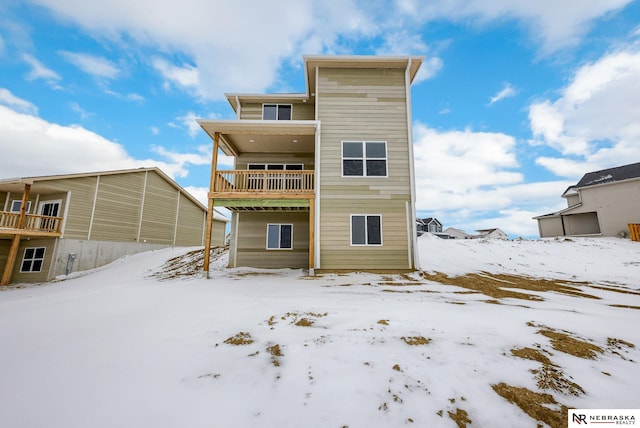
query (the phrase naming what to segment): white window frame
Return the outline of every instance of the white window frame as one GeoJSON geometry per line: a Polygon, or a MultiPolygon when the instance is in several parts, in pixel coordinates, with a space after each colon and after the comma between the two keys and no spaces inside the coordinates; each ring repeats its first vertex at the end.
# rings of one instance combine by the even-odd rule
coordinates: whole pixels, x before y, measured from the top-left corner
{"type": "MultiPolygon", "coordinates": [[[[20,199],[16,199],[11,201],[11,203],[10,212],[15,213],[19,213],[20,211],[22,200],[20,199]],[[13,207],[17,204],[17,210],[13,207]]],[[[29,213],[31,209],[31,201],[27,201],[27,207],[25,213],[29,213]]]]}
{"type": "Polygon", "coordinates": [[[350,245],[359,247],[370,246],[383,246],[383,229],[382,214],[350,214],[349,224],[350,226],[350,245]],[[353,218],[355,217],[365,217],[365,230],[364,228],[365,244],[353,244],[353,218]],[[378,217],[380,226],[380,244],[369,244],[368,233],[368,226],[367,222],[369,217],[378,217]]]}
{"type": "Polygon", "coordinates": [[[341,140],[341,172],[343,178],[388,178],[389,166],[388,146],[387,141],[368,141],[346,140],[341,140]],[[361,160],[363,164],[363,175],[345,175],[344,166],[344,160],[361,160]],[[385,158],[368,158],[366,154],[366,143],[383,143],[385,148],[385,158]],[[376,161],[385,160],[385,175],[367,175],[367,160],[376,161]],[[360,143],[362,146],[362,157],[345,157],[344,150],[345,143],[360,143]]]}
{"type": "Polygon", "coordinates": [[[300,166],[304,171],[304,164],[302,163],[249,163],[247,164],[247,168],[249,171],[251,166],[264,166],[264,169],[260,169],[256,168],[254,170],[262,171],[261,170],[277,171],[279,169],[269,169],[269,166],[273,166],[275,165],[279,166],[283,166],[283,170],[289,170],[287,166],[300,166]]]}
{"type": "Polygon", "coordinates": [[[44,265],[46,254],[46,247],[27,247],[24,251],[22,260],[20,266],[20,273],[37,273],[41,272],[44,265]],[[40,266],[38,270],[33,270],[33,265],[35,261],[40,261],[40,266]],[[30,261],[30,266],[29,270],[24,270],[24,265],[25,261],[30,261]],[[27,259],[27,250],[33,250],[33,257],[27,259]],[[40,249],[42,249],[42,257],[35,257],[37,252],[40,249]]]}
{"type": "Polygon", "coordinates": [[[57,200],[46,200],[40,201],[39,206],[38,212],[42,217],[44,206],[47,204],[57,204],[58,206],[57,214],[53,217],[61,217],[62,202],[61,198],[57,200]]]}
{"type": "Polygon", "coordinates": [[[289,251],[293,250],[294,237],[293,234],[293,223],[267,223],[266,242],[266,249],[270,251],[289,251]],[[284,248],[280,247],[281,243],[282,229],[283,226],[289,226],[291,231],[290,241],[291,243],[291,248],[284,248]],[[278,226],[278,248],[269,248],[269,234],[270,226],[278,226]]]}
{"type": "Polygon", "coordinates": [[[265,118],[265,106],[276,106],[276,119],[268,119],[271,120],[293,120],[293,104],[283,103],[263,103],[262,106],[262,120],[268,120],[266,119],[265,118]],[[278,119],[279,112],[279,108],[282,106],[286,106],[290,108],[290,119],[278,119]]]}

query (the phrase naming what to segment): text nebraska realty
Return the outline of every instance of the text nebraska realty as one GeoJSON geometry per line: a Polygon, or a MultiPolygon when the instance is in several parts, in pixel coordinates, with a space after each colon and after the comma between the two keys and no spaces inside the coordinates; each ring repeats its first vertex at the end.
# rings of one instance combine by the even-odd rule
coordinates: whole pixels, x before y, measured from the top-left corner
{"type": "Polygon", "coordinates": [[[636,420],[634,415],[590,415],[575,413],[573,413],[573,420],[572,422],[580,424],[596,423],[605,424],[628,425],[636,425],[636,420]]]}

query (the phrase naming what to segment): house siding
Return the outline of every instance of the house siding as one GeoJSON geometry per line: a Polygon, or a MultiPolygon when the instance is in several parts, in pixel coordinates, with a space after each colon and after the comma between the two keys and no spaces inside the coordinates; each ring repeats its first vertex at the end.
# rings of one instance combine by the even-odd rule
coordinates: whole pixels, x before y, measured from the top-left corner
{"type": "MultiPolygon", "coordinates": [[[[29,282],[43,282],[49,280],[49,272],[53,258],[54,260],[56,240],[55,238],[34,238],[29,240],[22,240],[20,243],[15,264],[13,269],[12,278],[12,283],[29,282]],[[21,273],[20,271],[26,248],[37,248],[44,247],[45,251],[44,260],[40,272],[21,273]]],[[[5,267],[8,256],[9,250],[11,244],[11,240],[3,240],[0,240],[0,266],[5,267]]]]}
{"type": "Polygon", "coordinates": [[[242,212],[237,214],[238,226],[237,248],[231,250],[235,252],[235,267],[248,266],[260,268],[308,268],[309,249],[309,213],[283,213],[279,212],[267,213],[242,212]],[[267,224],[293,224],[293,250],[266,250],[267,224]]]}
{"type": "Polygon", "coordinates": [[[410,199],[411,184],[409,162],[405,75],[404,70],[384,69],[361,69],[321,68],[318,73],[317,102],[317,118],[322,124],[320,148],[320,270],[363,269],[410,269],[409,252],[409,226],[407,220],[406,204],[410,199]],[[387,164],[388,178],[372,177],[366,178],[342,177],[342,141],[387,141],[387,164]],[[383,246],[359,247],[350,246],[350,214],[382,214],[383,246]]]}
{"type": "Polygon", "coordinates": [[[175,240],[175,231],[178,209],[179,191],[168,183],[163,178],[156,174],[152,173],[147,173],[142,214],[142,218],[140,222],[140,236],[138,241],[143,242],[173,245],[175,240]]]}

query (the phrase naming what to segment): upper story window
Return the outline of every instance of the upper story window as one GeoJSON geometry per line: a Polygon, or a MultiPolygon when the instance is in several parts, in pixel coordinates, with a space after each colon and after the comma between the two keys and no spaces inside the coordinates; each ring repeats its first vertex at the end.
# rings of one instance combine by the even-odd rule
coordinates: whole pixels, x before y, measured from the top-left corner
{"type": "Polygon", "coordinates": [[[342,141],[342,176],[371,177],[387,177],[387,157],[386,142],[347,141],[342,141]]]}
{"type": "MultiPolygon", "coordinates": [[[[10,212],[17,213],[19,213],[21,208],[22,202],[21,200],[13,200],[11,203],[11,207],[10,212]]],[[[29,212],[31,208],[31,201],[27,201],[26,213],[30,213],[29,212]]]]}
{"type": "Polygon", "coordinates": [[[263,120],[292,120],[292,104],[263,104],[263,120]]]}

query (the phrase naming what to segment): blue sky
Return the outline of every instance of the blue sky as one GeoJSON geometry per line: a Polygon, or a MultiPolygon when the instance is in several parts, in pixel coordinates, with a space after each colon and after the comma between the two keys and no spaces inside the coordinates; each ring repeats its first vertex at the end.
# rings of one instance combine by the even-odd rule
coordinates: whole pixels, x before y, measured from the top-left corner
{"type": "Polygon", "coordinates": [[[157,165],[201,200],[205,198],[210,169],[211,141],[195,122],[195,118],[234,118],[233,112],[224,99],[224,92],[305,92],[302,54],[398,54],[425,55],[425,63],[412,89],[418,216],[438,218],[445,226],[471,231],[498,226],[512,236],[537,237],[537,225],[531,217],[564,208],[560,194],[586,172],[640,161],[640,1],[623,0],[508,1],[504,0],[278,0],[183,0],[179,3],[160,0],[113,0],[105,3],[82,0],[0,1],[0,178],[96,171],[157,165]]]}

